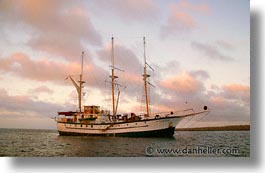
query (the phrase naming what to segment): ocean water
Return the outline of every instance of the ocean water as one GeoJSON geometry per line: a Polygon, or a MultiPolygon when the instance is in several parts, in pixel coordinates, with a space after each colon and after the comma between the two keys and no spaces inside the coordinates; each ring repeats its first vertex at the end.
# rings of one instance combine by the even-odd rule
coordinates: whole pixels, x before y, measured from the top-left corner
{"type": "Polygon", "coordinates": [[[56,130],[44,130],[10,129],[0,129],[0,156],[25,157],[95,157],[100,156],[104,157],[115,156],[130,156],[151,157],[155,156],[166,157],[244,157],[250,157],[250,131],[176,131],[173,138],[138,138],[116,137],[99,137],[95,136],[91,137],[87,136],[59,136],[56,130]]]}

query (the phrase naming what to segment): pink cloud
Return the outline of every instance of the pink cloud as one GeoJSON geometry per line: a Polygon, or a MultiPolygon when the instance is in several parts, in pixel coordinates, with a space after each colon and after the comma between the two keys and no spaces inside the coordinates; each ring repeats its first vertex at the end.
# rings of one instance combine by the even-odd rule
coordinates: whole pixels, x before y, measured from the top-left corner
{"type": "MultiPolygon", "coordinates": [[[[7,73],[11,73],[18,76],[28,79],[38,81],[47,81],[54,82],[62,84],[66,76],[71,75],[79,75],[81,72],[80,63],[70,62],[63,62],[53,61],[49,59],[45,58],[33,59],[29,58],[26,54],[22,53],[16,53],[7,58],[0,58],[0,67],[1,67],[0,71],[7,73]]],[[[84,77],[86,81],[89,81],[88,85],[93,86],[101,87],[105,85],[99,82],[95,81],[95,78],[103,83],[106,76],[107,76],[108,72],[97,66],[90,60],[90,63],[84,65],[84,77]],[[85,75],[89,73],[91,75],[85,75]]]]}
{"type": "Polygon", "coordinates": [[[235,100],[240,103],[244,103],[245,105],[249,105],[250,103],[250,87],[246,85],[238,84],[229,84],[231,85],[227,85],[223,86],[223,96],[228,99],[235,100]]]}
{"type": "Polygon", "coordinates": [[[225,95],[227,94],[222,92],[220,93],[216,93],[216,95],[214,96],[209,97],[208,105],[211,110],[211,115],[213,116],[210,116],[206,119],[209,121],[213,120],[216,121],[220,120],[225,121],[231,121],[229,122],[238,121],[249,121],[250,117],[250,109],[249,104],[244,104],[245,101],[244,101],[239,98],[229,98],[225,95]]]}
{"type": "Polygon", "coordinates": [[[229,109],[235,107],[241,107],[242,109],[246,109],[247,112],[246,113],[250,111],[250,88],[248,85],[236,84],[228,84],[221,87],[215,87],[216,91],[215,92],[211,92],[208,96],[211,104],[218,108],[216,109],[224,108],[229,109]]]}
{"type": "Polygon", "coordinates": [[[184,12],[178,11],[174,11],[176,12],[172,12],[170,17],[169,19],[171,23],[178,23],[179,21],[179,24],[184,26],[188,28],[193,28],[197,26],[195,25],[197,25],[195,21],[192,17],[192,16],[184,12]]]}
{"type": "Polygon", "coordinates": [[[31,90],[30,91],[30,92],[37,93],[42,93],[53,94],[51,93],[55,92],[46,86],[40,86],[31,90]]]}
{"type": "Polygon", "coordinates": [[[43,81],[48,81],[48,80],[52,81],[62,79],[64,79],[64,75],[68,73],[66,73],[67,68],[69,72],[77,72],[78,67],[77,64],[71,63],[66,64],[49,60],[45,58],[42,58],[37,60],[33,60],[29,58],[26,54],[20,53],[16,53],[10,56],[9,60],[11,63],[9,67],[8,66],[5,68],[10,68],[6,71],[14,73],[19,76],[27,78],[32,80],[43,81]]]}
{"type": "Polygon", "coordinates": [[[124,22],[129,23],[127,22],[132,22],[151,21],[149,20],[154,21],[158,18],[159,6],[152,0],[125,0],[127,1],[121,0],[107,0],[109,1],[102,0],[98,0],[91,3],[95,13],[98,14],[97,10],[101,10],[103,14],[104,13],[111,13],[117,15],[117,17],[121,18],[124,22]]]}
{"type": "Polygon", "coordinates": [[[203,79],[209,79],[208,73],[204,71],[198,70],[199,71],[184,72],[172,77],[160,81],[159,85],[161,94],[158,95],[157,99],[152,107],[154,111],[166,111],[179,110],[189,108],[194,108],[194,110],[202,110],[203,105],[207,105],[211,109],[211,113],[202,121],[239,121],[248,121],[250,116],[250,101],[249,86],[241,84],[228,84],[220,87],[215,85],[210,91],[206,88],[204,83],[200,81],[203,79]]]}
{"type": "Polygon", "coordinates": [[[209,14],[211,12],[209,7],[208,4],[203,3],[199,4],[192,4],[190,3],[186,0],[179,0],[178,3],[175,4],[171,4],[172,8],[174,8],[176,10],[189,10],[189,11],[202,13],[209,14]]]}
{"type": "Polygon", "coordinates": [[[183,73],[182,73],[173,77],[163,80],[160,83],[160,85],[166,89],[167,89],[178,92],[183,93],[195,93],[199,91],[203,88],[202,83],[200,82],[195,78],[191,75],[185,72],[183,73]]]}
{"type": "Polygon", "coordinates": [[[194,4],[190,3],[186,0],[181,0],[176,3],[170,3],[168,9],[169,9],[169,13],[168,18],[166,22],[161,28],[161,37],[165,37],[171,34],[175,34],[179,32],[188,32],[194,30],[195,28],[199,28],[200,24],[199,23],[194,16],[194,14],[198,14],[207,15],[211,12],[209,7],[208,4],[203,4],[205,3],[199,4],[194,4]]]}
{"type": "Polygon", "coordinates": [[[82,2],[79,7],[71,1],[60,1],[62,0],[55,1],[51,0],[39,1],[30,0],[16,1],[11,0],[9,1],[0,1],[0,15],[5,17],[3,19],[6,23],[10,23],[14,28],[19,23],[24,23],[29,26],[30,30],[32,30],[32,36],[27,43],[30,46],[34,49],[40,50],[49,54],[59,56],[66,59],[76,61],[76,54],[86,49],[85,48],[83,43],[97,46],[101,46],[101,36],[94,27],[88,15],[82,6],[82,2]]]}
{"type": "Polygon", "coordinates": [[[126,73],[124,81],[125,79],[126,82],[130,82],[130,83],[135,85],[139,85],[143,84],[143,81],[142,76],[138,75],[139,74],[132,73],[128,72],[130,73],[126,73]]]}
{"type": "Polygon", "coordinates": [[[227,101],[226,99],[220,96],[214,96],[210,98],[210,102],[214,103],[212,104],[221,105],[225,105],[227,101]]]}
{"type": "Polygon", "coordinates": [[[193,108],[201,110],[204,105],[207,105],[207,99],[205,95],[206,88],[205,87],[203,81],[209,78],[208,73],[202,70],[198,70],[196,71],[186,71],[179,73],[179,72],[175,75],[171,77],[161,79],[158,81],[158,85],[154,90],[160,91],[153,97],[155,101],[154,109],[161,111],[170,110],[177,110],[189,108],[193,107],[193,108]]]}
{"type": "Polygon", "coordinates": [[[238,84],[229,84],[231,85],[226,85],[223,87],[225,91],[234,92],[248,92],[249,94],[250,88],[250,87],[246,85],[238,84]]]}
{"type": "Polygon", "coordinates": [[[32,100],[29,96],[21,95],[9,95],[9,94],[6,90],[2,89],[0,89],[0,100],[4,100],[6,101],[0,103],[0,114],[2,119],[2,117],[11,118],[18,118],[36,116],[46,116],[53,117],[55,112],[63,108],[64,108],[64,106],[41,101],[36,101],[32,100]]]}

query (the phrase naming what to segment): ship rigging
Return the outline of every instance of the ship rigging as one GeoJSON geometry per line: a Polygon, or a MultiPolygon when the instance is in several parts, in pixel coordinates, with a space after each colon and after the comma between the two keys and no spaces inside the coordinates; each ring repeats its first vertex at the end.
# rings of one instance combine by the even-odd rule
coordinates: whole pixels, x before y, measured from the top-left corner
{"type": "Polygon", "coordinates": [[[116,81],[118,78],[115,73],[115,69],[123,71],[115,66],[114,43],[114,37],[111,38],[111,73],[110,77],[111,81],[111,90],[112,116],[111,111],[103,110],[98,106],[92,105],[88,106],[82,105],[82,89],[84,86],[85,81],[83,81],[83,66],[84,52],[82,52],[81,61],[82,59],[81,68],[81,73],[79,76],[79,81],[75,81],[71,75],[67,77],[75,87],[78,95],[78,111],[58,112],[58,115],[56,119],[57,123],[57,128],[60,135],[94,135],[117,136],[142,137],[170,137],[174,135],[176,125],[185,117],[204,114],[208,114],[209,110],[205,106],[203,110],[196,112],[192,109],[180,110],[154,114],[156,116],[152,116],[150,112],[150,105],[149,100],[148,85],[154,86],[147,80],[152,76],[147,73],[147,68],[154,70],[147,62],[146,57],[146,41],[144,36],[143,39],[143,57],[144,61],[143,68],[143,83],[145,102],[145,112],[143,116],[132,112],[119,115],[118,113],[118,109],[120,94],[120,84],[116,81]],[[116,97],[115,86],[118,86],[118,92],[116,97]]]}

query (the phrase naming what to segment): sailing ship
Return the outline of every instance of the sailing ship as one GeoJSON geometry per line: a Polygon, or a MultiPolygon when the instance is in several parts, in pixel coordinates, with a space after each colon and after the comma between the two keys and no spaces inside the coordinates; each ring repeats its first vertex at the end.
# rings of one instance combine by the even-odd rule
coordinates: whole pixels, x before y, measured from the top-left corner
{"type": "Polygon", "coordinates": [[[178,111],[174,111],[159,113],[150,113],[148,86],[150,84],[148,80],[151,76],[147,72],[147,68],[153,68],[146,62],[146,44],[145,37],[143,38],[144,48],[144,56],[143,79],[145,103],[145,113],[141,114],[131,113],[118,114],[118,107],[120,92],[118,89],[117,98],[115,98],[115,88],[118,84],[116,81],[118,77],[114,74],[117,69],[114,65],[114,39],[112,36],[111,41],[111,60],[112,62],[110,79],[112,94],[111,93],[112,107],[112,111],[102,109],[97,105],[82,106],[82,91],[85,81],[83,81],[83,64],[84,52],[82,52],[82,58],[81,73],[79,76],[79,81],[74,80],[73,76],[69,76],[65,79],[70,79],[75,87],[78,95],[78,111],[59,112],[55,119],[57,123],[57,128],[60,135],[95,135],[114,136],[137,137],[172,137],[174,134],[176,125],[184,118],[197,115],[205,114],[209,112],[209,110],[205,105],[202,110],[196,112],[192,109],[187,109],[178,111]]]}

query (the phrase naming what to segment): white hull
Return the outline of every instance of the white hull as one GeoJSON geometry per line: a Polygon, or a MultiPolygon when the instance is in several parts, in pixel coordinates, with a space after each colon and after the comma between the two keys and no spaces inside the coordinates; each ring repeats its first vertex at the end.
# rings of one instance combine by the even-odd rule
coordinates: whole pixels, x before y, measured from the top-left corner
{"type": "Polygon", "coordinates": [[[70,123],[57,121],[57,128],[60,135],[95,135],[116,136],[120,136],[143,137],[168,137],[173,136],[175,129],[176,125],[184,118],[190,116],[196,116],[194,115],[209,113],[208,109],[200,112],[194,112],[189,114],[185,114],[181,116],[175,116],[163,117],[155,119],[147,119],[131,122],[99,123],[84,124],[78,123],[70,123]]]}
{"type": "Polygon", "coordinates": [[[177,125],[182,118],[183,117],[163,117],[165,118],[154,119],[150,119],[132,122],[107,123],[95,124],[90,124],[70,123],[66,123],[58,122],[57,125],[58,130],[61,135],[95,135],[118,136],[164,136],[164,137],[168,136],[172,136],[174,133],[176,125],[177,125]]]}

